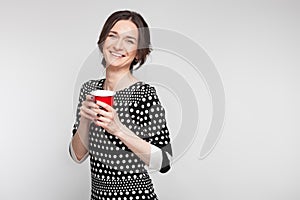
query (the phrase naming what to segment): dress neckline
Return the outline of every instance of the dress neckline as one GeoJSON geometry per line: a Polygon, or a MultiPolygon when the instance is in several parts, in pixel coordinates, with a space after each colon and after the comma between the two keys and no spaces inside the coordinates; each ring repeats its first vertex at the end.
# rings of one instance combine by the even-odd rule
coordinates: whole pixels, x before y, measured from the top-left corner
{"type": "MultiPolygon", "coordinates": [[[[120,90],[114,91],[116,93],[129,90],[133,87],[137,85],[143,84],[143,81],[136,81],[136,82],[120,90]]],[[[100,79],[98,83],[97,88],[101,90],[104,90],[103,86],[104,82],[106,79],[104,78],[102,79],[100,79]]]]}

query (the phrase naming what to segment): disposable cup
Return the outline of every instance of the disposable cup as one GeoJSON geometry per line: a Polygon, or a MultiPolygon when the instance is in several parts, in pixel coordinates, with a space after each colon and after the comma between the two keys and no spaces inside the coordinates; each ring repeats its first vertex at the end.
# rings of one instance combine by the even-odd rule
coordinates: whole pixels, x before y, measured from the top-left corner
{"type": "Polygon", "coordinates": [[[96,91],[92,91],[91,94],[92,95],[94,96],[95,102],[98,101],[100,101],[105,103],[111,106],[113,106],[114,100],[114,96],[115,92],[114,91],[106,90],[94,90],[96,91]]]}

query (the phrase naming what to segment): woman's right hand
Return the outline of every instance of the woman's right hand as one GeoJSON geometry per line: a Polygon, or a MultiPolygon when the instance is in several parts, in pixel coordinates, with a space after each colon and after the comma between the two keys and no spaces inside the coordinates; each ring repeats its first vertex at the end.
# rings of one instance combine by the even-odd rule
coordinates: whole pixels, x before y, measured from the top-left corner
{"type": "Polygon", "coordinates": [[[99,111],[99,107],[94,101],[94,96],[90,95],[86,95],[86,101],[85,99],[82,103],[82,106],[80,108],[80,121],[82,121],[82,120],[90,122],[96,119],[99,111]]]}

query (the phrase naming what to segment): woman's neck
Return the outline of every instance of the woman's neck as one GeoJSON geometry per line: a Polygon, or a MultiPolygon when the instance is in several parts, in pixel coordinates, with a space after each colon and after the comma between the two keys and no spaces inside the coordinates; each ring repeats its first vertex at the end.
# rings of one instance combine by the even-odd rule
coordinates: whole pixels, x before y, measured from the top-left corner
{"type": "Polygon", "coordinates": [[[117,69],[119,70],[114,70],[108,67],[107,69],[106,67],[106,80],[105,80],[103,88],[106,90],[110,90],[115,91],[121,90],[133,84],[138,81],[131,73],[129,70],[130,69],[126,70],[117,69]]]}

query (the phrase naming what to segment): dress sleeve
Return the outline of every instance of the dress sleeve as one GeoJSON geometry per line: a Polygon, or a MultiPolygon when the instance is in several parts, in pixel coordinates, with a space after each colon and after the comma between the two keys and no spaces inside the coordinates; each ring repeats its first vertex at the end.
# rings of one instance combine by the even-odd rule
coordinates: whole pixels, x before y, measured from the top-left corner
{"type": "Polygon", "coordinates": [[[155,162],[157,167],[157,161],[153,161],[152,157],[161,162],[159,171],[162,173],[165,173],[170,170],[170,166],[172,154],[171,142],[169,132],[166,121],[165,114],[165,110],[161,104],[157,95],[156,91],[154,87],[149,86],[148,88],[145,88],[143,97],[136,108],[136,112],[139,116],[139,127],[141,132],[140,134],[142,138],[151,144],[151,150],[150,165],[155,162]]]}
{"type": "MultiPolygon", "coordinates": [[[[80,108],[84,100],[87,93],[86,90],[86,86],[88,83],[87,81],[86,83],[82,84],[79,95],[78,105],[77,106],[75,118],[75,121],[73,125],[72,132],[72,137],[74,137],[75,133],[76,133],[79,126],[80,120],[80,108]]],[[[86,154],[81,160],[78,160],[73,149],[72,144],[72,140],[69,145],[69,153],[72,159],[77,163],[81,163],[87,158],[88,154],[88,151],[86,154]]]]}

